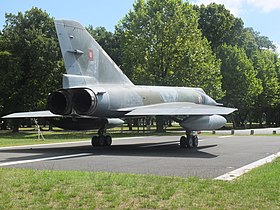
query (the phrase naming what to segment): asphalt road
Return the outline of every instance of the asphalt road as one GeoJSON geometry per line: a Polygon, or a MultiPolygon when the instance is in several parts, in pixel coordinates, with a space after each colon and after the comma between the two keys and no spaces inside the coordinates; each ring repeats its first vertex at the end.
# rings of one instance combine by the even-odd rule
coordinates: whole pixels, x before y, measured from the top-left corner
{"type": "Polygon", "coordinates": [[[168,176],[179,176],[184,177],[195,176],[203,178],[214,178],[280,151],[280,136],[214,136],[201,136],[199,142],[199,147],[196,149],[181,149],[178,144],[179,136],[158,136],[115,139],[111,147],[103,148],[98,147],[94,148],[87,142],[66,143],[49,145],[0,148],[0,167],[5,167],[28,168],[44,170],[70,170],[93,171],[100,171],[124,173],[150,174],[168,176]]]}

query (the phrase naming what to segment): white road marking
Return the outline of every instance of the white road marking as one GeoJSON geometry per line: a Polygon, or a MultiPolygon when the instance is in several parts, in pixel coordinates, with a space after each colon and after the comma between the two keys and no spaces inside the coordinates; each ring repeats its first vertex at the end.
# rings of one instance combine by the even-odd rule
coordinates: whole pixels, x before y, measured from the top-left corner
{"type": "Polygon", "coordinates": [[[220,136],[217,138],[230,138],[234,136],[226,135],[228,136],[220,136]]]}
{"type": "Polygon", "coordinates": [[[271,162],[278,157],[280,157],[280,152],[279,152],[275,154],[274,154],[259,160],[232,171],[220,176],[215,178],[217,180],[231,181],[244,174],[255,168],[265,164],[271,162]]]}
{"type": "Polygon", "coordinates": [[[67,158],[80,157],[85,156],[92,155],[92,153],[80,153],[82,154],[77,154],[67,155],[52,157],[41,158],[28,160],[16,161],[1,163],[0,162],[0,167],[13,165],[22,164],[37,162],[51,160],[55,160],[67,158]]]}

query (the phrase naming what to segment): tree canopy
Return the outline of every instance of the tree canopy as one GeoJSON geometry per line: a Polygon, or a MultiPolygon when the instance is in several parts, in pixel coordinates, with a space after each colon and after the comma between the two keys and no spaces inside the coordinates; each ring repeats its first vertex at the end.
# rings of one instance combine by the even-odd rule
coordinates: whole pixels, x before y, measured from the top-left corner
{"type": "Polygon", "coordinates": [[[237,107],[240,110],[234,114],[237,118],[236,121],[237,125],[243,125],[250,115],[251,118],[263,120],[269,122],[272,116],[267,113],[275,112],[278,113],[278,119],[274,118],[275,123],[280,124],[279,111],[275,107],[279,106],[279,80],[277,66],[279,62],[279,55],[275,52],[276,48],[272,41],[268,37],[260,35],[260,33],[253,30],[253,28],[244,28],[242,19],[234,17],[223,5],[212,3],[207,6],[194,6],[195,10],[199,12],[199,27],[204,35],[210,43],[213,50],[221,61],[222,83],[223,91],[227,92],[222,100],[225,105],[237,107]],[[265,112],[266,114],[264,120],[262,117],[265,112]]]}
{"type": "MultiPolygon", "coordinates": [[[[196,6],[182,0],[136,0],[132,8],[118,24],[114,32],[109,32],[103,26],[95,28],[88,25],[87,29],[135,84],[201,87],[211,96],[219,100],[226,106],[236,107],[240,110],[234,114],[235,125],[244,125],[246,121],[252,121],[280,126],[280,59],[273,42],[252,28],[245,28],[242,19],[236,17],[222,5],[212,3],[207,6],[196,6]]],[[[6,24],[0,32],[0,74],[2,83],[0,87],[0,116],[13,112],[45,109],[47,94],[60,87],[62,75],[64,68],[53,21],[48,13],[38,8],[32,8],[24,13],[12,14],[6,14],[6,24]]]]}
{"type": "Polygon", "coordinates": [[[199,27],[204,35],[208,40],[211,44],[213,50],[217,49],[220,46],[224,44],[231,45],[236,45],[239,40],[243,30],[243,25],[244,25],[243,21],[239,18],[234,17],[234,15],[230,13],[230,11],[225,8],[224,5],[212,3],[207,6],[201,5],[201,7],[195,6],[193,7],[198,11],[199,15],[199,27]]]}
{"type": "Polygon", "coordinates": [[[199,86],[203,88],[212,96],[219,99],[223,94],[221,90],[221,84],[220,63],[212,52],[211,48],[207,40],[198,28],[198,17],[196,12],[188,2],[183,3],[181,0],[140,0],[135,2],[133,9],[120,22],[116,29],[116,34],[120,41],[122,68],[133,81],[138,84],[159,85],[169,85],[188,86],[195,87],[199,86]]]}
{"type": "Polygon", "coordinates": [[[5,114],[17,111],[28,111],[41,109],[45,109],[46,100],[47,96],[50,91],[59,87],[61,80],[61,75],[64,70],[55,30],[53,19],[45,12],[37,8],[33,8],[23,14],[20,11],[17,15],[11,14],[6,14],[6,23],[0,37],[0,55],[1,59],[0,72],[1,77],[4,82],[0,87],[0,92],[1,98],[0,102],[2,109],[0,114],[5,114]]]}

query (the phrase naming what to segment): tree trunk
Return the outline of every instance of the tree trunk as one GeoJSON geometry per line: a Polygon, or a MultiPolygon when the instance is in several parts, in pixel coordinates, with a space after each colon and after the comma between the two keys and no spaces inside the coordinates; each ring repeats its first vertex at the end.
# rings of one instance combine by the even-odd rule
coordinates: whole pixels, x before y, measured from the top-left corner
{"type": "Polygon", "coordinates": [[[14,119],[12,122],[12,132],[14,133],[19,132],[20,121],[18,119],[14,119]]]}
{"type": "Polygon", "coordinates": [[[235,114],[232,114],[231,116],[233,125],[233,129],[236,129],[237,128],[237,124],[235,114]]]}
{"type": "Polygon", "coordinates": [[[165,120],[164,116],[157,116],[156,119],[156,132],[159,133],[164,133],[165,132],[164,127],[165,120]]]}
{"type": "Polygon", "coordinates": [[[49,131],[52,131],[53,129],[53,125],[50,121],[49,123],[49,131]]]}
{"type": "Polygon", "coordinates": [[[128,119],[128,123],[129,131],[132,131],[133,129],[132,123],[132,119],[130,119],[132,118],[128,119]]]}

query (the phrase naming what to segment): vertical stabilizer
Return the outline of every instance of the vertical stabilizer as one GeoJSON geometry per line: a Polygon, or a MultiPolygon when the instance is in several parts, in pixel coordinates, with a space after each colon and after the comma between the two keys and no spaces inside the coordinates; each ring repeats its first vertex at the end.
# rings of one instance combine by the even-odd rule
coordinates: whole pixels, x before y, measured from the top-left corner
{"type": "Polygon", "coordinates": [[[61,50],[65,64],[67,74],[65,77],[69,84],[82,85],[109,84],[116,84],[133,85],[132,83],[114,62],[101,47],[95,40],[86,30],[80,23],[74,21],[68,20],[55,20],[55,25],[58,37],[61,50]]]}

